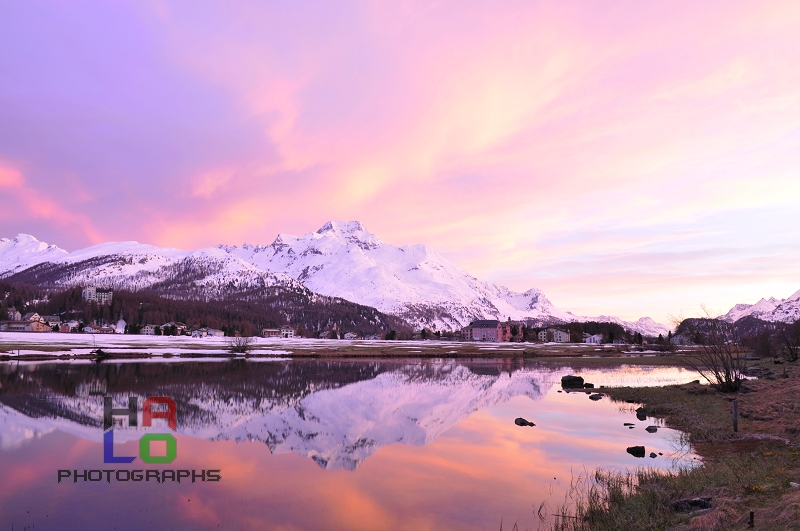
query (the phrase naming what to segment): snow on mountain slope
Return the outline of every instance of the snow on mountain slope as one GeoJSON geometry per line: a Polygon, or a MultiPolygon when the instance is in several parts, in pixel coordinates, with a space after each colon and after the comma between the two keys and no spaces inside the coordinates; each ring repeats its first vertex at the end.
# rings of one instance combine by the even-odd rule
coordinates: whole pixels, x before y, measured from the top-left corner
{"type": "Polygon", "coordinates": [[[315,292],[340,297],[398,315],[419,326],[429,326],[435,329],[451,329],[464,326],[476,318],[518,319],[529,318],[549,320],[574,321],[575,317],[554,307],[541,291],[535,288],[523,293],[513,292],[501,286],[479,281],[425,245],[398,247],[384,243],[364,228],[359,221],[348,222],[329,222],[317,231],[300,237],[282,234],[269,246],[220,247],[226,251],[268,271],[282,271],[295,278],[315,292]]]}
{"type": "Polygon", "coordinates": [[[56,246],[41,242],[32,236],[25,234],[20,234],[12,239],[4,238],[0,239],[0,278],[28,268],[43,262],[58,260],[68,255],[67,251],[56,246]]]}
{"type": "Polygon", "coordinates": [[[751,316],[766,321],[792,323],[800,319],[800,290],[785,299],[777,299],[773,297],[769,299],[762,299],[754,304],[737,304],[725,315],[721,317],[724,321],[733,322],[747,316],[751,316]]]}
{"type": "MultiPolygon", "coordinates": [[[[3,240],[0,249],[0,278],[14,274],[26,282],[65,286],[92,284],[101,287],[140,289],[156,286],[168,291],[169,287],[202,291],[209,296],[231,290],[280,284],[344,299],[401,317],[416,327],[426,326],[436,330],[459,329],[475,319],[532,320],[545,324],[594,320],[557,309],[537,287],[520,294],[493,283],[479,281],[426,245],[394,246],[383,242],[357,221],[345,222],[332,221],[316,231],[299,237],[281,233],[269,246],[228,246],[186,251],[131,242],[105,243],[69,253],[54,246],[48,246],[30,236],[20,235],[13,240],[3,240]]],[[[648,318],[629,323],[612,317],[603,317],[646,335],[666,334],[668,329],[648,318]]]]}
{"type": "Polygon", "coordinates": [[[69,253],[54,246],[49,246],[25,235],[20,235],[10,242],[20,241],[24,243],[23,253],[19,251],[20,244],[13,248],[7,260],[5,254],[0,254],[0,278],[16,274],[27,281],[59,286],[73,286],[94,285],[100,287],[135,290],[159,286],[166,291],[179,287],[184,290],[202,290],[205,297],[215,297],[229,291],[278,285],[303,290],[307,288],[285,274],[267,272],[218,248],[211,248],[189,251],[170,248],[162,248],[133,241],[104,243],[69,253]],[[24,261],[12,261],[18,255],[25,257],[24,261]]]}
{"type": "Polygon", "coordinates": [[[588,320],[600,322],[611,322],[619,324],[625,329],[635,331],[640,333],[644,336],[648,336],[657,337],[659,334],[665,336],[669,333],[670,329],[662,324],[658,323],[649,317],[643,317],[636,321],[624,321],[616,317],[602,315],[595,318],[581,318],[582,321],[588,320]]]}

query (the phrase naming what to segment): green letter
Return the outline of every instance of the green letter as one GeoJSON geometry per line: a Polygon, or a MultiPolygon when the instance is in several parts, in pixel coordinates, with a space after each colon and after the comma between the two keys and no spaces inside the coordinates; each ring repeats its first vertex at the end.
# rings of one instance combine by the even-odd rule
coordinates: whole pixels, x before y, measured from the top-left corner
{"type": "Polygon", "coordinates": [[[172,463],[175,459],[177,455],[177,440],[170,434],[146,434],[140,439],[139,450],[142,461],[149,464],[165,464],[172,463]],[[150,456],[150,441],[166,441],[166,456],[150,456]]]}

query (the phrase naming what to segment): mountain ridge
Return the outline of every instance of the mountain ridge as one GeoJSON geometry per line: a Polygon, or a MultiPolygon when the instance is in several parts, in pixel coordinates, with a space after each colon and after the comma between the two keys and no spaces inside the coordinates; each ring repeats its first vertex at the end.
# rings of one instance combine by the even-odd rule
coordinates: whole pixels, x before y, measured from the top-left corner
{"type": "Polygon", "coordinates": [[[457,330],[475,319],[526,320],[546,325],[580,321],[608,320],[645,335],[667,334],[668,328],[646,317],[632,322],[609,316],[598,318],[577,316],[559,309],[537,287],[521,292],[475,278],[426,245],[418,244],[399,247],[385,243],[358,222],[329,221],[316,231],[300,236],[280,233],[270,245],[224,245],[188,251],[133,242],[108,242],[70,252],[23,234],[11,239],[0,240],[0,278],[39,279],[58,286],[94,285],[123,289],[169,288],[182,271],[206,272],[192,275],[180,289],[215,297],[231,290],[272,285],[295,289],[304,288],[321,295],[341,298],[401,317],[416,327],[428,327],[434,330],[457,330]]]}

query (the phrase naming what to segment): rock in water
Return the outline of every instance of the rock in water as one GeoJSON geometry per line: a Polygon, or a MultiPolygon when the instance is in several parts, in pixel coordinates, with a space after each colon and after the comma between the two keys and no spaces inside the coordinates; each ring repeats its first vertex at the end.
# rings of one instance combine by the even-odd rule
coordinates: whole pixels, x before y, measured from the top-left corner
{"type": "Polygon", "coordinates": [[[632,447],[628,447],[626,451],[631,455],[637,458],[644,458],[646,454],[645,447],[643,446],[634,446],[632,447]]]}
{"type": "Polygon", "coordinates": [[[658,455],[654,452],[651,452],[649,455],[650,458],[656,458],[657,456],[658,455]]]}
{"type": "Polygon", "coordinates": [[[641,408],[636,409],[636,413],[637,419],[643,421],[647,419],[647,415],[646,411],[643,407],[639,407],[641,408]]]}
{"type": "Polygon", "coordinates": [[[589,396],[590,399],[594,401],[598,401],[598,400],[602,399],[603,395],[598,393],[597,393],[589,396]]]}
{"type": "Polygon", "coordinates": [[[648,433],[656,433],[658,429],[658,427],[656,426],[647,426],[649,427],[645,428],[648,433]]]}
{"type": "Polygon", "coordinates": [[[562,388],[575,388],[582,389],[584,386],[584,379],[579,376],[570,375],[561,377],[561,382],[562,388]]]}
{"type": "Polygon", "coordinates": [[[520,417],[515,419],[515,424],[519,426],[535,426],[535,424],[523,418],[520,417]]]}
{"type": "Polygon", "coordinates": [[[585,383],[584,386],[584,388],[588,389],[592,389],[594,388],[594,384],[590,383],[585,383]]]}

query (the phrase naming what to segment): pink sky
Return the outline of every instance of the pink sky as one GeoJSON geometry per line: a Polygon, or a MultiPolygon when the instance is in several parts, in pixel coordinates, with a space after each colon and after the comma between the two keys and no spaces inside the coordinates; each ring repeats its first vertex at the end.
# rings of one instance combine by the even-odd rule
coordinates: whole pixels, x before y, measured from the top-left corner
{"type": "Polygon", "coordinates": [[[25,232],[70,250],[106,240],[129,240],[187,248],[229,243],[270,243],[278,232],[303,234],[331,219],[359,220],[388,244],[428,244],[474,275],[520,291],[539,286],[558,307],[583,315],[613,314],[628,318],[697,314],[701,302],[718,311],[765,296],[785,297],[800,288],[800,67],[800,2],[393,2],[76,2],[56,4],[32,0],[0,6],[0,237],[25,232]]]}

